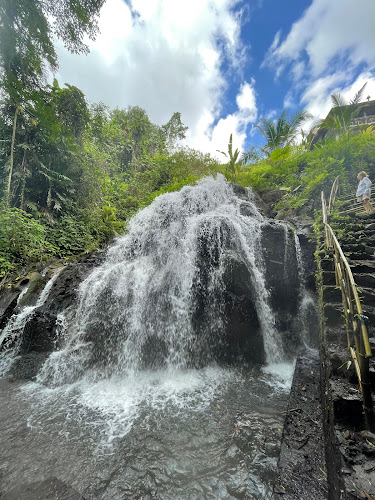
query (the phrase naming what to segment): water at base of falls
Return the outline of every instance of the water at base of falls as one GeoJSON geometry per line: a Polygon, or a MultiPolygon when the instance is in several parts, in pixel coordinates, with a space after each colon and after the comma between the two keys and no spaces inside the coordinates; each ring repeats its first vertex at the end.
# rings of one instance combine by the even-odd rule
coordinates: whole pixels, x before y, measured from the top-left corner
{"type": "Polygon", "coordinates": [[[93,383],[82,380],[77,384],[54,389],[41,389],[40,384],[32,383],[18,387],[18,383],[0,380],[0,405],[3,409],[0,430],[0,443],[3,461],[1,494],[10,491],[15,485],[26,484],[54,476],[72,486],[88,499],[103,500],[144,499],[244,499],[265,500],[271,497],[286,402],[293,369],[293,365],[271,365],[263,370],[247,370],[215,368],[189,370],[142,372],[134,379],[111,379],[93,383]]]}

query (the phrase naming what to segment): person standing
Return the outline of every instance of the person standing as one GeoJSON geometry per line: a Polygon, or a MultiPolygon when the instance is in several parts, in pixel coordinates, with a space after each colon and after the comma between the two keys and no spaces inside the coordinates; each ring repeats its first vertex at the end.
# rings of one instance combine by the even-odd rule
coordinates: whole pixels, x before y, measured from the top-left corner
{"type": "Polygon", "coordinates": [[[367,213],[371,213],[373,211],[373,207],[370,201],[371,191],[371,186],[372,182],[369,178],[367,173],[363,171],[358,173],[357,178],[359,182],[356,194],[357,199],[358,203],[362,201],[364,208],[367,213]]]}

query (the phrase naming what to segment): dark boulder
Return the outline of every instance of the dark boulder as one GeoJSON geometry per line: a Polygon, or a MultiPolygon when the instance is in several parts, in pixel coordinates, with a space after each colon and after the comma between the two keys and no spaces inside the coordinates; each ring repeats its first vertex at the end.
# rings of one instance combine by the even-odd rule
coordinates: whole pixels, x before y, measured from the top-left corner
{"type": "Polygon", "coordinates": [[[22,296],[19,301],[17,309],[18,311],[25,307],[35,305],[41,292],[46,284],[48,280],[47,276],[40,274],[39,272],[33,271],[28,274],[21,280],[20,285],[25,293],[22,296]]]}
{"type": "Polygon", "coordinates": [[[224,281],[226,285],[225,296],[225,328],[226,348],[222,355],[227,363],[242,359],[247,362],[258,363],[262,363],[265,361],[264,356],[263,338],[261,333],[259,320],[255,305],[255,292],[252,283],[252,277],[248,268],[244,262],[237,259],[233,256],[228,262],[224,276],[224,281]]]}
{"type": "Polygon", "coordinates": [[[25,326],[20,350],[20,354],[32,352],[50,352],[54,350],[56,338],[56,315],[47,311],[36,310],[25,326]]]}
{"type": "Polygon", "coordinates": [[[3,288],[0,294],[0,330],[4,328],[10,318],[13,314],[17,306],[18,298],[22,290],[11,289],[7,289],[3,288]]]}
{"type": "Polygon", "coordinates": [[[14,488],[7,493],[1,496],[2,500],[52,500],[56,499],[63,500],[84,500],[84,497],[80,495],[77,491],[57,478],[52,476],[42,481],[27,484],[23,484],[14,488]]]}

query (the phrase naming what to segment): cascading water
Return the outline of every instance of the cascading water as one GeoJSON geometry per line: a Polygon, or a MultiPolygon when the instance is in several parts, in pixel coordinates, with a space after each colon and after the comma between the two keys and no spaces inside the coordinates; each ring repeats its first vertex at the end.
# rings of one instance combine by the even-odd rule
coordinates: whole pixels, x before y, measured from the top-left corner
{"type": "MultiPolygon", "coordinates": [[[[21,309],[19,313],[12,316],[7,324],[0,333],[0,376],[1,376],[8,372],[15,360],[19,350],[22,340],[22,336],[27,322],[36,310],[44,304],[47,299],[51,289],[58,276],[61,269],[57,271],[47,283],[34,306],[27,306],[21,309]]],[[[27,291],[27,287],[19,295],[17,303],[20,303],[22,298],[27,291]]]]}
{"type": "Polygon", "coordinates": [[[128,233],[117,241],[109,251],[105,263],[94,271],[81,285],[79,304],[62,349],[51,356],[39,376],[39,381],[54,385],[74,380],[91,369],[93,375],[127,374],[136,372],[150,365],[175,369],[188,368],[201,362],[197,359],[202,351],[209,357],[214,343],[221,342],[225,319],[222,295],[225,289],[223,277],[231,254],[235,253],[245,264],[251,276],[256,298],[256,308],[262,332],[267,363],[272,363],[283,359],[282,346],[274,325],[274,316],[269,306],[260,239],[262,225],[268,224],[253,204],[248,203],[254,213],[251,217],[240,214],[240,201],[222,177],[218,180],[207,180],[194,187],[187,187],[180,192],[161,196],[150,206],[142,211],[131,221],[128,233]],[[197,329],[195,315],[200,306],[199,300],[202,294],[209,307],[204,310],[205,317],[197,329]]]}
{"type": "MultiPolygon", "coordinates": [[[[283,225],[266,220],[250,200],[240,199],[221,175],[216,180],[209,178],[192,187],[161,196],[134,217],[125,236],[119,238],[109,250],[105,262],[94,270],[81,284],[76,305],[58,313],[57,350],[49,356],[34,382],[22,386],[22,398],[7,384],[1,385],[0,406],[6,407],[3,422],[17,415],[11,426],[0,426],[0,443],[5,463],[9,463],[0,494],[9,491],[21,479],[27,484],[53,475],[71,485],[87,497],[100,500],[144,499],[265,499],[271,496],[284,410],[294,364],[284,362],[283,344],[277,326],[280,321],[271,304],[270,276],[286,290],[292,274],[284,262],[293,252],[283,225]],[[273,230],[279,231],[281,252],[272,265],[280,269],[280,278],[273,276],[274,268],[267,266],[273,242],[266,242],[273,230]],[[243,365],[243,359],[266,360],[267,367],[243,365]],[[263,347],[251,358],[258,336],[263,347]],[[240,356],[243,347],[250,358],[240,356]],[[19,434],[26,437],[20,442],[14,437],[19,434]]],[[[15,326],[16,318],[5,328],[20,332],[15,326]]]]}
{"type": "Polygon", "coordinates": [[[305,348],[317,347],[316,330],[314,326],[318,320],[318,314],[316,304],[316,297],[306,288],[305,271],[303,263],[301,246],[297,234],[295,234],[295,240],[296,256],[298,267],[298,271],[300,286],[300,304],[298,314],[298,321],[301,327],[301,339],[304,343],[305,348]]]}

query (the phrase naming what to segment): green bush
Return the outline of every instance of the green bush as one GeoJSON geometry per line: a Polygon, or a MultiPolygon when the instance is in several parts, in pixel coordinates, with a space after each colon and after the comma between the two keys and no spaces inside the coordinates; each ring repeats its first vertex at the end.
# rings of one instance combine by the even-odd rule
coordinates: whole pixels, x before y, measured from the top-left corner
{"type": "Polygon", "coordinates": [[[46,232],[44,227],[29,214],[17,208],[11,208],[0,213],[0,275],[1,277],[20,264],[24,264],[41,259],[43,255],[54,253],[54,247],[46,238],[46,232]]]}
{"type": "Polygon", "coordinates": [[[53,250],[54,256],[63,257],[82,253],[95,246],[95,239],[90,233],[84,220],[67,215],[62,217],[53,225],[49,225],[46,236],[53,250]]]}

